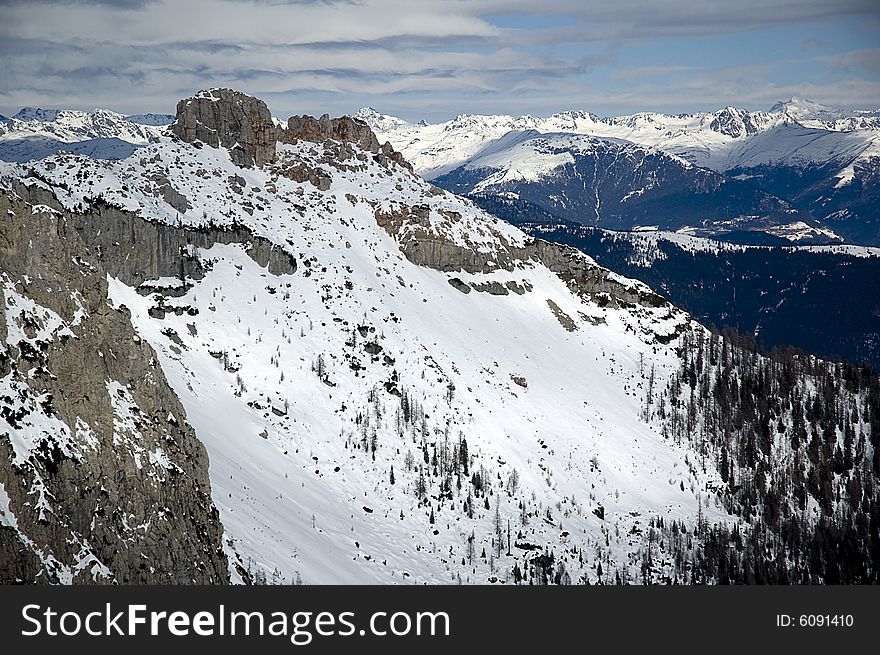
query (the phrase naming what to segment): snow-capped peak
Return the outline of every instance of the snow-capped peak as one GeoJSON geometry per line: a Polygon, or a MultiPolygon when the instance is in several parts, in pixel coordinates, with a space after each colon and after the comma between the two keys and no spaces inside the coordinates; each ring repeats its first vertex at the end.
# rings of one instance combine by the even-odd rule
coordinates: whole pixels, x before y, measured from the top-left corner
{"type": "Polygon", "coordinates": [[[28,106],[23,108],[11,118],[22,121],[32,121],[49,122],[54,121],[62,110],[56,109],[46,109],[28,106]]]}
{"type": "Polygon", "coordinates": [[[847,165],[876,137],[880,119],[872,112],[841,112],[809,100],[793,98],[774,105],[770,111],[753,111],[730,105],[715,112],[701,112],[672,115],[655,112],[641,112],[630,115],[604,118],[580,109],[560,112],[547,117],[461,114],[449,121],[435,124],[412,124],[371,111],[382,118],[381,122],[374,117],[367,121],[382,140],[388,140],[426,179],[434,179],[466,163],[492,142],[512,131],[536,130],[543,133],[568,133],[629,141],[640,146],[655,148],[684,159],[692,164],[720,171],[742,166],[790,160],[797,165],[828,162],[829,158],[847,165]]]}
{"type": "Polygon", "coordinates": [[[359,119],[366,123],[369,127],[375,131],[383,131],[408,125],[410,124],[406,121],[396,117],[382,114],[372,107],[363,107],[355,114],[355,118],[359,119]]]}
{"type": "Polygon", "coordinates": [[[784,113],[798,119],[819,119],[836,118],[840,116],[841,112],[832,108],[814,101],[793,96],[788,100],[775,103],[770,110],[771,113],[784,113]]]}

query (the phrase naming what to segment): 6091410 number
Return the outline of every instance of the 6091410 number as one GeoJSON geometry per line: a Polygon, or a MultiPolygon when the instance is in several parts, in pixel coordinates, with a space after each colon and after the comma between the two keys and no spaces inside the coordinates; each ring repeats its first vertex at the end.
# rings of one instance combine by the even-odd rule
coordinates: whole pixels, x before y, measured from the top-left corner
{"type": "Polygon", "coordinates": [[[799,625],[802,627],[852,627],[854,620],[852,615],[836,614],[802,614],[799,618],[799,625]]]}

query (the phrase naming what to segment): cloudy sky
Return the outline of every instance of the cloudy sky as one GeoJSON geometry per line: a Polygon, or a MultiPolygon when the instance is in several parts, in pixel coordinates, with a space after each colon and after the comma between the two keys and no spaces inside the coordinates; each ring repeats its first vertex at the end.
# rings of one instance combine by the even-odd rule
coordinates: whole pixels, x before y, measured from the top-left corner
{"type": "Polygon", "coordinates": [[[276,115],[350,113],[365,105],[409,119],[444,120],[459,113],[546,114],[575,107],[608,116],[646,110],[677,112],[716,109],[730,104],[753,109],[767,108],[778,100],[798,96],[841,107],[880,107],[880,1],[865,0],[267,0],[0,0],[0,113],[9,115],[25,105],[85,109],[101,106],[124,112],[173,112],[176,100],[204,87],[229,86],[264,98],[276,115]]]}

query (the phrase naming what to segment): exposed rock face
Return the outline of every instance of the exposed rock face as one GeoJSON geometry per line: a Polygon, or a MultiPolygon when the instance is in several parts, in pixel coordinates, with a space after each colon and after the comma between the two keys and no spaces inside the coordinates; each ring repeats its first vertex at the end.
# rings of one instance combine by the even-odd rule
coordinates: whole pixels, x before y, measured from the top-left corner
{"type": "Polygon", "coordinates": [[[234,162],[242,167],[261,166],[275,159],[277,135],[271,114],[263,101],[230,89],[213,89],[200,92],[194,96],[180,101],[177,106],[177,117],[170,130],[185,142],[201,141],[210,146],[228,148],[234,162]]]}
{"type": "MultiPolygon", "coordinates": [[[[509,271],[513,270],[515,260],[527,260],[525,250],[507,243],[502,235],[498,235],[500,248],[492,252],[485,252],[474,246],[458,244],[445,236],[443,232],[434,229],[431,219],[431,210],[428,204],[409,205],[395,204],[389,209],[378,208],[374,214],[378,225],[397,240],[402,253],[413,263],[446,272],[463,271],[470,273],[487,273],[500,268],[509,271]]],[[[447,212],[441,216],[452,224],[461,218],[455,212],[447,212]]]]}
{"type": "Polygon", "coordinates": [[[760,127],[756,125],[754,117],[748,112],[731,107],[727,107],[721,111],[717,115],[712,121],[709,126],[711,130],[736,138],[741,138],[748,135],[752,135],[756,134],[760,131],[760,127]]]}
{"type": "MultiPolygon", "coordinates": [[[[230,229],[212,228],[184,228],[148,221],[133,213],[97,201],[83,213],[72,214],[66,213],[67,220],[87,248],[94,253],[107,273],[128,285],[137,286],[160,277],[173,277],[201,279],[204,274],[202,262],[195,252],[195,248],[209,248],[216,243],[227,244],[238,243],[247,245],[247,255],[274,275],[289,274],[297,270],[297,261],[281,247],[243,227],[230,229]]],[[[50,192],[39,187],[15,183],[14,190],[32,204],[40,204],[62,209],[50,192]]]]}
{"type": "Polygon", "coordinates": [[[325,191],[329,189],[333,180],[323,169],[308,166],[303,161],[295,164],[291,163],[279,167],[279,174],[294,181],[301,182],[308,182],[320,190],[325,191]]]}
{"type": "MultiPolygon", "coordinates": [[[[519,262],[539,261],[556,274],[580,295],[595,300],[600,304],[614,307],[640,305],[657,308],[668,305],[667,301],[643,285],[629,286],[618,280],[610,271],[599,266],[574,248],[537,239],[522,245],[510,244],[502,235],[498,235],[499,248],[489,251],[456,243],[445,236],[442,230],[433,229],[430,217],[430,208],[426,205],[399,205],[390,210],[376,209],[375,216],[378,224],[397,240],[402,253],[413,263],[449,273],[463,271],[473,274],[487,273],[499,270],[514,271],[519,262]]],[[[503,286],[498,282],[469,285],[456,278],[450,278],[450,284],[467,294],[471,289],[496,295],[506,295],[509,290],[522,294],[525,290],[512,281],[503,286]]],[[[453,224],[460,216],[448,212],[442,217],[453,224]]]]}
{"type": "Polygon", "coordinates": [[[291,116],[288,120],[287,130],[283,134],[283,140],[288,141],[300,139],[307,141],[318,143],[328,140],[346,141],[355,143],[364,149],[375,153],[379,151],[379,142],[372,130],[362,121],[349,117],[344,117],[331,119],[327,113],[319,119],[307,115],[299,116],[291,116]]]}
{"type": "Polygon", "coordinates": [[[354,143],[364,150],[373,153],[379,162],[386,166],[387,161],[392,161],[412,171],[411,165],[387,142],[381,145],[370,127],[363,121],[347,116],[332,119],[325,113],[319,120],[309,115],[289,117],[286,130],[279,130],[278,139],[284,143],[293,143],[298,140],[320,143],[331,140],[354,143]]]}
{"type": "Polygon", "coordinates": [[[574,248],[536,239],[525,248],[530,258],[541,262],[568,284],[578,294],[595,300],[601,304],[615,307],[640,305],[648,307],[660,307],[669,306],[669,302],[643,285],[627,285],[622,282],[610,271],[599,266],[574,248]]]}
{"type": "MultiPolygon", "coordinates": [[[[41,205],[33,206],[12,192],[0,192],[0,291],[6,312],[0,319],[0,582],[224,583],[229,580],[227,559],[222,548],[222,526],[210,495],[207,453],[186,420],[185,410],[169,386],[151,347],[134,333],[127,309],[109,305],[107,271],[96,252],[89,250],[70,218],[41,205]]],[[[142,244],[143,249],[157,248],[155,242],[142,244]]]]}

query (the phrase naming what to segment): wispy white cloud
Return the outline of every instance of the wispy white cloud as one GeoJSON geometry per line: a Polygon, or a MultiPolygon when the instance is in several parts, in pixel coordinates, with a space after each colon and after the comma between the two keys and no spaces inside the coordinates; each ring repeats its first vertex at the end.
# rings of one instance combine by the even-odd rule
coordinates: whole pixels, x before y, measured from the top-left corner
{"type": "Polygon", "coordinates": [[[659,76],[666,76],[675,74],[688,73],[700,70],[700,66],[664,65],[647,65],[618,69],[612,75],[613,79],[626,80],[636,80],[648,78],[655,78],[659,76]]]}
{"type": "Polygon", "coordinates": [[[176,99],[205,86],[232,86],[267,97],[276,113],[350,111],[363,104],[430,118],[462,111],[546,112],[576,106],[593,110],[680,107],[685,103],[773,102],[791,86],[800,96],[812,89],[821,101],[852,104],[880,104],[876,88],[877,60],[871,48],[844,53],[812,54],[817,67],[840,72],[837,80],[796,80],[784,85],[769,78],[770,66],[725,68],[710,61],[629,61],[628,48],[654,43],[659,56],[668,40],[736,33],[856,17],[868,22],[879,19],[876,3],[863,0],[757,0],[725,1],[558,0],[530,3],[513,0],[190,0],[0,0],[4,17],[0,25],[0,113],[28,104],[80,107],[109,106],[123,111],[172,110],[176,99]]]}
{"type": "Polygon", "coordinates": [[[814,57],[814,60],[828,64],[833,70],[848,73],[856,73],[866,71],[874,73],[880,73],[880,47],[875,48],[866,48],[828,55],[814,57]]]}

